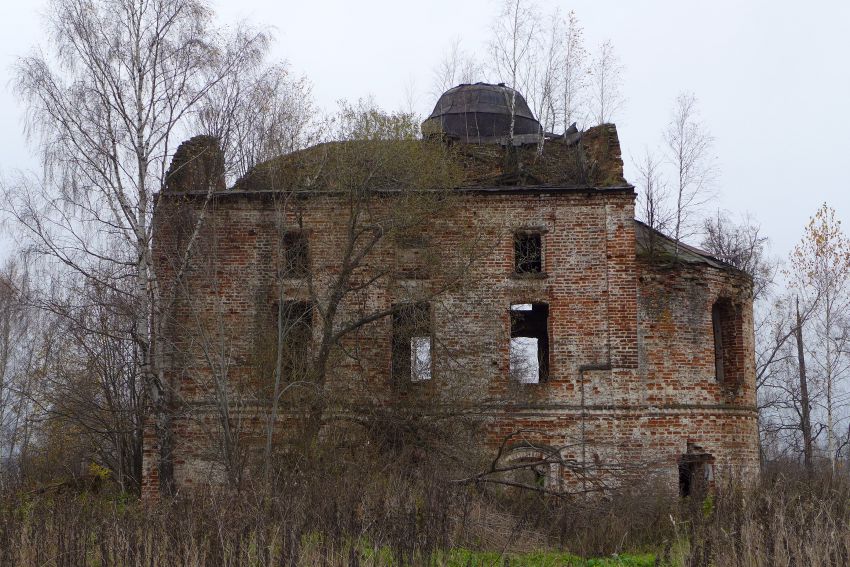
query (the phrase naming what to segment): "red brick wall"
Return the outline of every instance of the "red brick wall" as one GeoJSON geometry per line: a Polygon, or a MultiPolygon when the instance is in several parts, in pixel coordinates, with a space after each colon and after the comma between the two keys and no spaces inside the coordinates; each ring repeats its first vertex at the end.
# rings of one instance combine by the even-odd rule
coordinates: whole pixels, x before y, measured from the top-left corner
{"type": "MultiPolygon", "coordinates": [[[[751,475],[757,468],[757,452],[751,299],[747,278],[702,264],[662,268],[636,258],[633,191],[591,190],[581,191],[470,192],[461,196],[424,234],[443,259],[440,269],[423,281],[386,280],[344,303],[347,310],[378,310],[415,295],[418,289],[437,289],[457,267],[453,263],[475,256],[461,283],[432,300],[435,342],[433,380],[411,386],[408,396],[442,396],[444,400],[480,405],[489,419],[486,440],[493,445],[518,429],[534,429],[537,442],[565,448],[565,457],[593,461],[601,471],[628,462],[631,476],[656,471],[674,481],[676,462],[691,441],[714,455],[719,467],[751,475]],[[509,379],[510,303],[545,302],[549,305],[550,377],[544,384],[516,384],[509,379]],[[715,381],[711,307],[718,297],[728,298],[740,309],[739,388],[725,389],[715,381]],[[543,229],[543,277],[518,277],[513,274],[513,230],[525,228],[543,229]]],[[[175,475],[179,487],[220,478],[217,415],[209,403],[217,386],[211,367],[224,368],[235,400],[240,390],[269,386],[255,383],[256,346],[272,329],[269,323],[280,284],[291,299],[307,297],[300,281],[275,281],[281,218],[292,224],[295,217],[269,194],[224,195],[212,200],[188,270],[169,311],[163,353],[166,375],[177,391],[175,475]]],[[[328,381],[328,391],[347,400],[373,404],[390,403],[398,394],[390,379],[391,318],[383,318],[343,341],[358,357],[336,357],[328,381]]],[[[341,202],[330,199],[304,203],[302,224],[309,237],[312,274],[319,293],[338,268],[348,214],[341,202]]],[[[169,297],[174,270],[202,201],[164,193],[158,206],[155,251],[164,296],[169,297]]],[[[233,406],[234,415],[244,415],[244,433],[259,440],[264,407],[233,406]]],[[[145,491],[155,493],[157,470],[153,435],[146,437],[145,491]]],[[[394,244],[384,241],[369,256],[373,266],[397,262],[394,244]]]]}

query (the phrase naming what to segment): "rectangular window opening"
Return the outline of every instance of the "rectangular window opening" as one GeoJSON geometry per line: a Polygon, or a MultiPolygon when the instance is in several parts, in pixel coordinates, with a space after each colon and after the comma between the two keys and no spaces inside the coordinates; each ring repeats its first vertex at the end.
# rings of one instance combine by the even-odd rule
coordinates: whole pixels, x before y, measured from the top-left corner
{"type": "Polygon", "coordinates": [[[313,315],[312,305],[308,302],[302,301],[284,301],[279,312],[280,316],[277,329],[282,347],[281,366],[284,380],[289,381],[303,378],[309,368],[313,315]]]}
{"type": "Polygon", "coordinates": [[[403,238],[398,241],[396,253],[397,259],[397,276],[403,279],[425,279],[429,278],[429,262],[427,241],[423,238],[403,238]]]}
{"type": "Polygon", "coordinates": [[[542,241],[540,233],[526,232],[519,232],[514,235],[514,264],[515,272],[519,274],[527,274],[542,273],[542,241]]]}
{"type": "Polygon", "coordinates": [[[309,249],[307,235],[302,231],[294,231],[286,231],[283,237],[284,260],[283,267],[283,277],[288,278],[305,278],[309,273],[309,249]]]}
{"type": "Polygon", "coordinates": [[[433,360],[432,349],[433,342],[430,304],[422,302],[398,305],[393,315],[392,362],[392,375],[394,380],[399,383],[408,382],[422,382],[432,379],[433,360]]]}
{"type": "Polygon", "coordinates": [[[529,384],[536,384],[544,381],[548,378],[549,362],[548,307],[546,303],[524,303],[510,305],[511,331],[509,357],[511,378],[520,383],[529,384]]]}

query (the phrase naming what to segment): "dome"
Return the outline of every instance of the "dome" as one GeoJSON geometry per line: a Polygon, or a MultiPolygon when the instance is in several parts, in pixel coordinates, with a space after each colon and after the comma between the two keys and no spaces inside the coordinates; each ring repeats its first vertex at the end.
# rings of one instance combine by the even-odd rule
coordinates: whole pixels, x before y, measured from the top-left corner
{"type": "Polygon", "coordinates": [[[515,95],[514,145],[539,143],[542,133],[541,125],[535,118],[523,96],[517,91],[502,84],[475,83],[458,85],[442,94],[430,116],[422,124],[423,133],[427,136],[440,135],[466,143],[499,144],[507,144],[510,132],[511,112],[511,98],[515,95]]]}

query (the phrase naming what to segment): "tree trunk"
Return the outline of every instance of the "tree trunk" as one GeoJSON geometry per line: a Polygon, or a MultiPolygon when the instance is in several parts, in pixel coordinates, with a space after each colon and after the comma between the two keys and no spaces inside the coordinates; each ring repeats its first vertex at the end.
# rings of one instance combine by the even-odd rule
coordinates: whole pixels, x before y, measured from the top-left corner
{"type": "Polygon", "coordinates": [[[283,313],[283,306],[285,299],[283,284],[278,281],[279,291],[278,290],[277,324],[276,353],[274,376],[274,382],[271,411],[268,418],[266,436],[266,442],[264,454],[264,482],[266,491],[270,491],[271,467],[271,462],[274,432],[276,426],[282,380],[283,352],[284,344],[283,313]]]}
{"type": "Polygon", "coordinates": [[[810,405],[804,355],[804,347],[802,325],[802,321],[799,309],[799,300],[797,297],[796,302],[796,325],[794,330],[797,343],[800,387],[801,419],[801,428],[803,436],[804,448],[804,462],[806,469],[809,474],[813,473],[812,452],[812,435],[810,419],[810,405]]]}
{"type": "Polygon", "coordinates": [[[827,448],[828,448],[831,471],[834,474],[836,470],[836,448],[834,432],[834,419],[833,396],[834,377],[833,374],[831,341],[830,332],[833,324],[832,319],[832,304],[829,291],[823,295],[825,296],[825,342],[826,354],[825,359],[827,408],[827,448]]]}

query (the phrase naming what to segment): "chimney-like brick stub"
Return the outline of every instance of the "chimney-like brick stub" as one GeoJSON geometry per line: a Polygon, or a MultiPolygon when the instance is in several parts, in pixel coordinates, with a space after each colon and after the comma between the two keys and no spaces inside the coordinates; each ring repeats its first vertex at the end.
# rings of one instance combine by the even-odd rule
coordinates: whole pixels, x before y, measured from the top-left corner
{"type": "Polygon", "coordinates": [[[218,138],[205,135],[199,135],[181,143],[174,154],[166,176],[164,191],[175,192],[192,192],[221,191],[225,189],[225,170],[224,157],[218,138]]]}

